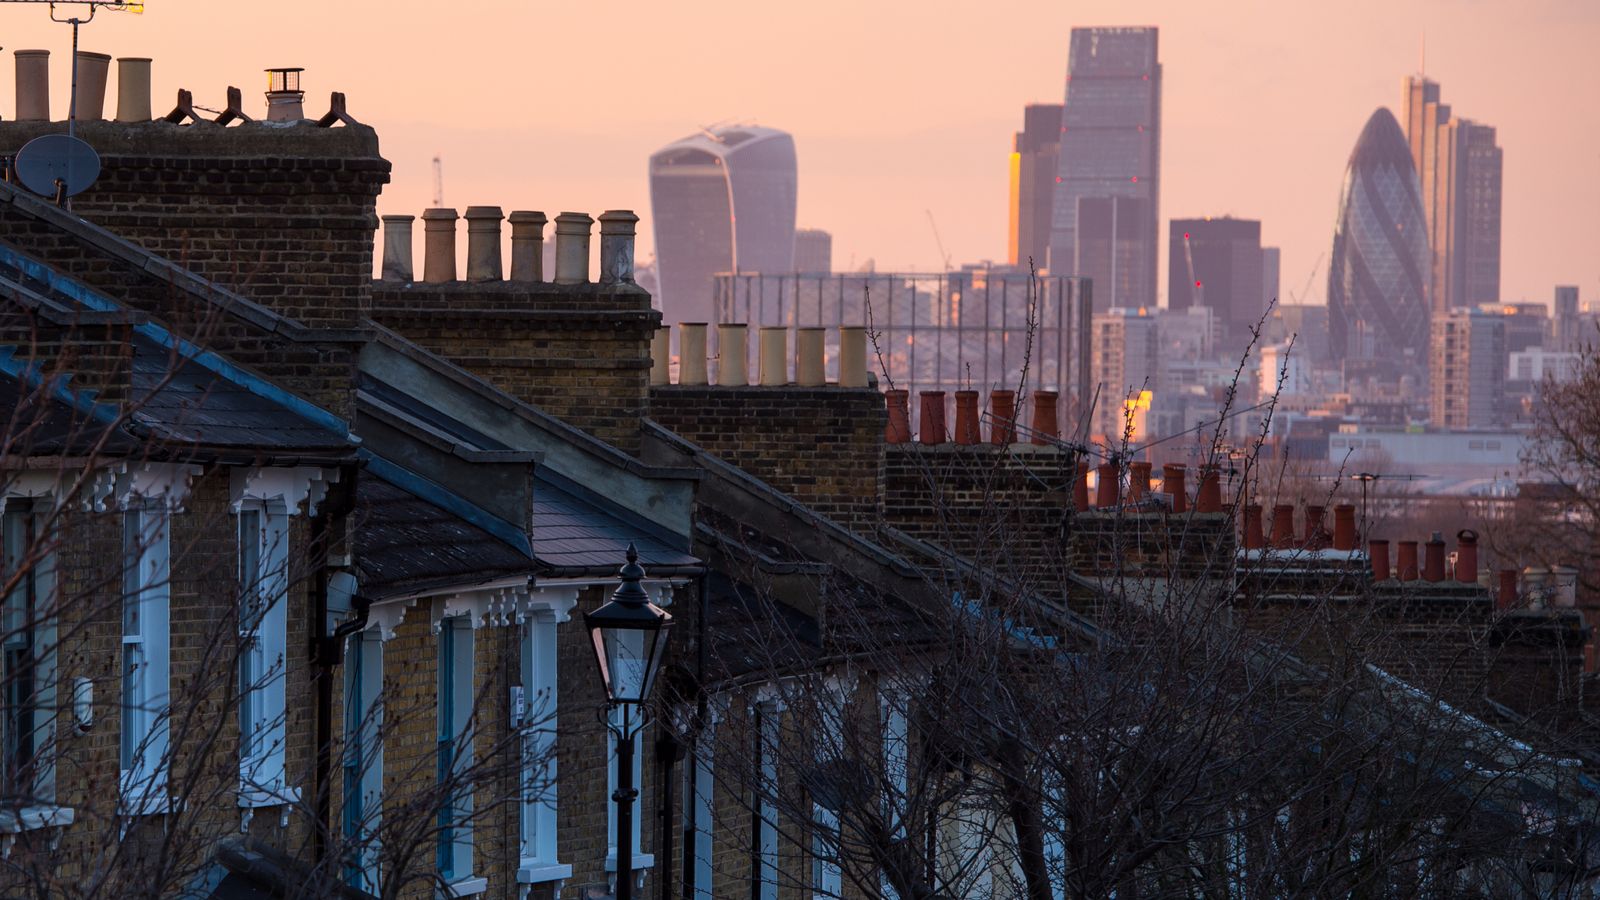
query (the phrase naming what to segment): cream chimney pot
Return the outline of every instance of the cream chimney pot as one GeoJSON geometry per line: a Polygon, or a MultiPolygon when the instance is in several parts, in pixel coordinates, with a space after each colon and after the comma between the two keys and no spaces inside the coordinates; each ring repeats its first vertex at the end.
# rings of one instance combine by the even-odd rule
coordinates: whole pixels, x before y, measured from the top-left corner
{"type": "Polygon", "coordinates": [[[452,208],[430,208],[422,214],[425,233],[424,281],[428,283],[445,283],[457,280],[455,242],[457,211],[452,208]]]}
{"type": "Polygon", "coordinates": [[[49,51],[29,49],[15,51],[16,81],[16,120],[21,121],[49,121],[49,51]]]}
{"type": "Polygon", "coordinates": [[[655,385],[665,385],[670,384],[670,328],[662,327],[657,329],[652,337],[651,346],[651,353],[652,363],[650,384],[655,385]]]}
{"type": "Polygon", "coordinates": [[[718,325],[718,374],[717,385],[725,387],[747,386],[749,382],[748,363],[748,325],[741,323],[718,325]]]}
{"type": "Polygon", "coordinates": [[[148,122],[153,118],[151,108],[151,58],[124,57],[118,59],[118,99],[117,122],[148,122]]]}
{"type": "Polygon", "coordinates": [[[824,339],[826,329],[819,327],[803,327],[797,329],[796,340],[797,347],[796,380],[797,384],[803,386],[821,386],[825,384],[824,339]]]}
{"type": "Polygon", "coordinates": [[[103,119],[106,85],[111,57],[107,54],[84,51],[77,51],[78,72],[75,99],[75,113],[78,121],[97,121],[103,119]]]}
{"type": "Polygon", "coordinates": [[[415,217],[410,215],[383,215],[382,219],[384,235],[382,270],[382,281],[412,282],[414,276],[413,261],[413,225],[415,217]]]}
{"type": "Polygon", "coordinates": [[[513,211],[508,218],[512,228],[511,239],[512,251],[510,280],[522,282],[544,282],[543,261],[544,228],[547,222],[545,214],[539,211],[513,211]]]}
{"type": "Polygon", "coordinates": [[[839,387],[867,387],[866,368],[866,330],[864,326],[840,326],[840,364],[839,387]]]}
{"type": "Polygon", "coordinates": [[[585,213],[563,212],[555,218],[556,253],[554,282],[561,284],[579,284],[588,282],[590,235],[593,219],[585,213]]]}
{"type": "Polygon", "coordinates": [[[504,214],[499,206],[473,206],[467,208],[465,213],[468,235],[467,280],[475,282],[491,282],[503,280],[503,273],[501,246],[501,222],[504,214]]]}
{"type": "Polygon", "coordinates": [[[760,329],[759,342],[759,383],[764,386],[781,386],[788,383],[787,326],[765,326],[760,329]]]}
{"type": "Polygon", "coordinates": [[[680,323],[679,360],[679,385],[702,386],[708,384],[706,342],[708,326],[704,323],[680,323]]]}
{"type": "Polygon", "coordinates": [[[632,212],[627,210],[607,210],[599,216],[601,240],[600,259],[600,280],[601,284],[622,283],[632,283],[634,279],[634,254],[636,225],[640,218],[632,212]]]}

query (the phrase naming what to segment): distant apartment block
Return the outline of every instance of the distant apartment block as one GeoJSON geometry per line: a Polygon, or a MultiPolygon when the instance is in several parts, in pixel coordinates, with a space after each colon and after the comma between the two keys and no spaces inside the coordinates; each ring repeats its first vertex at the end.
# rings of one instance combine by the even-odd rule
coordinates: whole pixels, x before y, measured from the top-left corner
{"type": "Polygon", "coordinates": [[[795,234],[794,270],[798,272],[813,273],[829,273],[833,271],[832,255],[833,241],[831,233],[820,229],[798,229],[795,234]]]}
{"type": "Polygon", "coordinates": [[[1156,393],[1161,389],[1160,376],[1161,348],[1157,316],[1152,308],[1114,308],[1093,316],[1091,377],[1099,393],[1094,412],[1092,434],[1103,437],[1110,446],[1118,446],[1122,441],[1130,418],[1135,419],[1133,439],[1138,440],[1146,436],[1138,426],[1138,406],[1145,391],[1156,393]]]}
{"type": "Polygon", "coordinates": [[[1175,219],[1170,222],[1168,308],[1175,311],[1201,305],[1215,309],[1221,322],[1224,337],[1221,350],[1232,353],[1243,349],[1250,341],[1252,328],[1259,323],[1266,308],[1263,298],[1265,294],[1264,254],[1260,241],[1261,226],[1259,221],[1226,217],[1175,219]]]}
{"type": "Polygon", "coordinates": [[[1506,326],[1503,317],[1478,309],[1446,312],[1433,318],[1430,362],[1431,422],[1435,427],[1450,429],[1489,428],[1503,426],[1505,419],[1504,401],[1506,376],[1506,326]]]}
{"type": "Polygon", "coordinates": [[[1009,162],[1009,213],[1008,260],[1012,265],[1043,270],[1047,265],[1052,211],[1056,184],[1058,180],[1062,113],[1062,104],[1029,104],[1024,111],[1024,129],[1015,135],[1009,162]]]}

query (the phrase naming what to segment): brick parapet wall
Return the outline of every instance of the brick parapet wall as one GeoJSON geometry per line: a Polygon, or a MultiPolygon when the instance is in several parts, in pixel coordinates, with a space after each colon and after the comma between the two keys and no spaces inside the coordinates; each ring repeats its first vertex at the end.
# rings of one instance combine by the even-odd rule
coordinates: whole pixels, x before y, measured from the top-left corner
{"type": "Polygon", "coordinates": [[[880,520],[885,481],[884,429],[888,417],[882,394],[873,388],[807,387],[736,387],[663,385],[650,388],[649,415],[659,424],[827,517],[859,531],[870,532],[880,520]]]}

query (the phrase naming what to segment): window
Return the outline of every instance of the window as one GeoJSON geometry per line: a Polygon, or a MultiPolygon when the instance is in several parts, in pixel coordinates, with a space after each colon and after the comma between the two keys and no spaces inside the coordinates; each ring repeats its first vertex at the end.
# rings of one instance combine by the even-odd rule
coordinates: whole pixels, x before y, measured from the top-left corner
{"type": "Polygon", "coordinates": [[[56,694],[54,595],[55,581],[53,536],[47,532],[48,499],[12,498],[6,502],[3,525],[5,579],[13,588],[4,599],[0,620],[0,676],[4,676],[3,713],[0,717],[0,779],[0,795],[24,805],[47,804],[54,801],[54,738],[56,694]]]}
{"type": "Polygon", "coordinates": [[[559,865],[557,854],[557,763],[555,758],[557,718],[557,618],[553,612],[541,611],[533,614],[524,625],[521,644],[521,721],[512,724],[520,729],[523,738],[521,828],[522,847],[518,881],[526,884],[562,879],[571,875],[570,866],[559,865]]]}
{"type": "Polygon", "coordinates": [[[382,711],[383,644],[377,632],[362,632],[349,637],[345,669],[345,741],[343,763],[343,829],[347,847],[345,877],[350,886],[371,893],[377,893],[380,875],[378,838],[382,813],[383,748],[381,742],[382,711]]]}
{"type": "Polygon", "coordinates": [[[439,809],[437,819],[436,865],[441,875],[449,882],[471,879],[473,862],[472,831],[472,791],[466,777],[471,766],[473,694],[473,633],[470,622],[463,616],[440,620],[438,643],[437,736],[437,782],[439,789],[439,809]]]}
{"type": "MultiPolygon", "coordinates": [[[[897,688],[883,688],[879,694],[884,779],[884,816],[894,838],[903,840],[907,834],[904,816],[909,788],[909,721],[907,715],[908,691],[897,688]]],[[[896,898],[898,894],[886,878],[882,878],[882,893],[885,898],[896,898]]]]}
{"type": "Polygon", "coordinates": [[[779,747],[782,704],[778,699],[759,701],[755,707],[756,742],[755,757],[758,768],[756,807],[757,812],[753,840],[756,851],[753,878],[756,883],[756,900],[778,900],[778,842],[776,798],[777,786],[777,752],[779,747]]]}
{"type": "Polygon", "coordinates": [[[122,638],[121,787],[125,809],[132,814],[157,811],[164,807],[167,771],[169,682],[169,517],[164,507],[135,505],[124,512],[123,547],[124,572],[122,638]]]}
{"type": "Polygon", "coordinates": [[[237,520],[240,599],[238,615],[239,643],[239,740],[241,800],[246,806],[281,802],[285,788],[286,674],[286,625],[288,600],[287,547],[288,541],[287,514],[283,504],[249,501],[241,507],[237,520]]]}
{"type": "Polygon", "coordinates": [[[838,805],[841,785],[835,783],[841,772],[845,687],[831,679],[817,700],[821,727],[815,732],[812,762],[815,771],[812,788],[812,868],[813,896],[817,898],[834,898],[840,896],[843,888],[838,846],[840,825],[838,805]]]}

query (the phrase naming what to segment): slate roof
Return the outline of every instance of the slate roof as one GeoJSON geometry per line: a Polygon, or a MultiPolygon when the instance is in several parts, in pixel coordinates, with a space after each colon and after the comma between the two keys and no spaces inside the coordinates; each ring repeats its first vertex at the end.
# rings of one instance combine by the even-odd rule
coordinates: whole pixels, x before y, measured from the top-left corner
{"type": "Polygon", "coordinates": [[[485,530],[393,483],[366,473],[358,481],[356,493],[356,547],[363,591],[374,599],[443,584],[483,583],[519,573],[533,574],[534,559],[485,530]]]}
{"type": "Polygon", "coordinates": [[[688,567],[700,565],[696,557],[674,549],[649,531],[603,509],[594,501],[585,499],[576,491],[570,491],[535,472],[532,547],[541,567],[606,571],[620,568],[628,544],[635,544],[646,572],[665,567],[688,567]]]}

